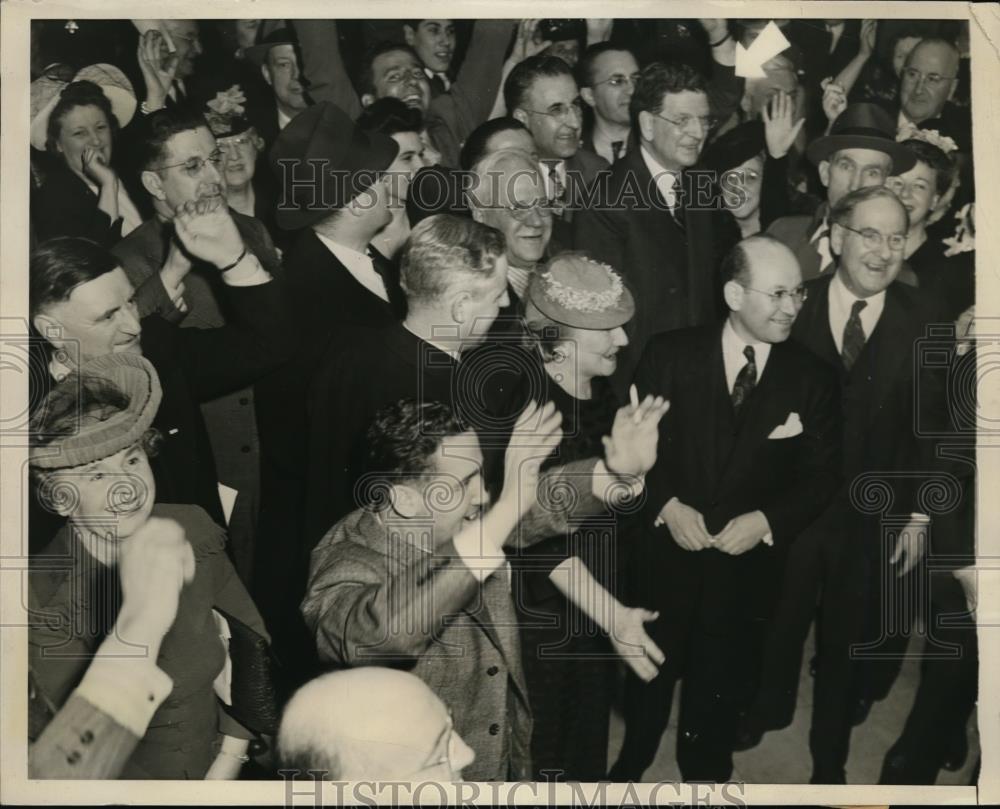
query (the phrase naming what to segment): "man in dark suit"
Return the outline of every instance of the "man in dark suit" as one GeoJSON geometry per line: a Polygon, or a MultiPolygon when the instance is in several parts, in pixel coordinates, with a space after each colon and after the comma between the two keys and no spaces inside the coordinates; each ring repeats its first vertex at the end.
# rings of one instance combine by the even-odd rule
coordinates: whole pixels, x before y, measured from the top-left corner
{"type": "MultiPolygon", "coordinates": [[[[895,195],[883,186],[855,190],[838,201],[831,211],[831,247],[837,259],[837,270],[808,283],[809,297],[795,325],[792,339],[838,370],[842,387],[844,485],[823,515],[800,538],[790,554],[779,607],[766,648],[761,689],[742,726],[738,749],[753,747],[766,729],[786,726],[793,717],[803,648],[820,591],[817,667],[810,744],[813,760],[812,783],[843,783],[852,722],[862,722],[873,699],[885,695],[894,672],[851,657],[851,644],[868,643],[874,652],[902,654],[908,636],[903,632],[887,638],[879,598],[889,599],[914,583],[926,546],[928,516],[922,514],[917,497],[919,482],[941,467],[930,439],[922,438],[920,425],[942,424],[943,389],[926,367],[915,377],[916,353],[928,325],[938,321],[935,302],[897,281],[907,229],[907,213],[895,195]],[[887,493],[884,514],[867,513],[864,500],[874,488],[887,493]],[[882,517],[898,522],[897,538],[890,542],[882,537],[882,517]]],[[[895,614],[893,620],[904,621],[911,616],[895,614]]]]}
{"type": "Polygon", "coordinates": [[[222,269],[224,300],[231,316],[225,326],[205,329],[180,329],[155,314],[140,319],[135,300],[135,289],[115,257],[89,240],[70,238],[51,240],[32,255],[30,301],[33,328],[49,346],[40,373],[31,378],[43,390],[32,390],[33,402],[56,380],[89,358],[125,351],[142,353],[155,367],[165,393],[154,423],[165,439],[153,463],[159,497],[162,502],[200,505],[218,524],[225,525],[212,449],[199,403],[251,384],[287,361],[293,350],[290,319],[284,289],[247,251],[231,219],[227,227],[217,208],[193,209],[178,217],[178,234],[188,254],[222,269]],[[234,256],[243,256],[231,268],[234,256]]]}
{"type": "Polygon", "coordinates": [[[612,379],[621,396],[629,383],[648,339],[659,332],[713,322],[719,313],[713,218],[715,214],[707,204],[695,210],[697,200],[692,198],[693,179],[686,170],[696,165],[711,126],[705,81],[689,67],[654,63],[642,70],[631,101],[633,136],[638,136],[638,146],[617,162],[608,182],[599,184],[594,200],[575,214],[573,245],[620,272],[631,288],[636,304],[636,315],[626,327],[630,345],[620,353],[618,367],[612,379]]]}
{"type": "Polygon", "coordinates": [[[482,479],[483,456],[476,433],[444,403],[403,400],[379,410],[368,434],[368,468],[363,505],[331,527],[312,554],[308,592],[301,607],[324,660],[345,665],[403,665],[425,681],[451,709],[455,730],[476,751],[462,776],[473,781],[530,779],[531,715],[521,663],[521,650],[503,545],[521,547],[568,529],[573,518],[595,513],[610,496],[601,467],[614,468],[611,475],[642,475],[655,460],[655,432],[663,405],[645,403],[606,440],[608,461],[580,460],[540,475],[539,464],[561,440],[560,418],[553,405],[529,405],[516,423],[505,454],[503,488],[493,508],[484,511],[488,501],[482,479]],[[553,508],[553,493],[572,490],[571,508],[553,508]]]}
{"type": "Polygon", "coordinates": [[[732,773],[732,748],[739,710],[751,697],[764,632],[772,615],[786,557],[796,535],[820,513],[838,484],[839,423],[835,374],[789,338],[804,296],[798,265],[789,249],[767,236],[754,236],[737,244],[723,263],[725,301],[730,311],[723,327],[709,326],[658,335],[648,342],[635,377],[640,394],[652,393],[670,400],[671,410],[659,427],[663,458],[648,475],[649,494],[633,570],[634,598],[660,612],[647,631],[666,655],[666,664],[648,685],[630,676],[626,693],[626,736],[620,756],[610,775],[616,780],[639,780],[655,755],[668,720],[674,683],[683,678],[677,752],[683,780],[727,781],[732,773]]]}
{"type": "Polygon", "coordinates": [[[893,111],[898,113],[898,123],[900,131],[907,122],[921,129],[933,129],[955,141],[961,154],[971,155],[972,143],[971,119],[967,108],[962,108],[952,103],[959,81],[960,53],[953,43],[940,38],[928,38],[923,40],[909,53],[900,75],[899,107],[893,111]]]}
{"type": "Polygon", "coordinates": [[[639,66],[632,52],[622,46],[605,41],[588,46],[577,67],[582,100],[592,109],[592,124],[584,130],[581,149],[601,157],[611,165],[626,154],[630,146],[631,119],[630,102],[639,72],[639,66]]]}
{"type": "Polygon", "coordinates": [[[599,173],[609,169],[607,161],[593,153],[580,149],[583,115],[583,103],[572,71],[566,63],[558,57],[537,55],[524,60],[514,67],[504,84],[504,98],[509,115],[522,122],[533,136],[539,157],[539,167],[547,196],[555,207],[552,238],[555,251],[573,247],[573,217],[587,196],[599,173]]]}
{"type": "MultiPolygon", "coordinates": [[[[385,134],[361,132],[336,106],[324,101],[303,111],[282,131],[270,154],[281,188],[276,223],[285,230],[302,230],[283,260],[290,299],[297,318],[294,334],[298,348],[292,361],[257,387],[257,406],[261,440],[262,504],[252,592],[265,619],[280,622],[297,619],[297,596],[289,594],[295,561],[306,552],[301,543],[306,488],[306,394],[329,346],[345,347],[358,327],[379,328],[397,320],[391,302],[397,291],[376,253],[368,251],[371,238],[392,219],[387,183],[378,175],[389,167],[398,152],[398,144],[385,134]]],[[[279,646],[294,636],[291,628],[275,640],[279,646]]]]}
{"type": "Polygon", "coordinates": [[[792,249],[798,259],[805,281],[830,272],[834,267],[834,257],[830,249],[829,210],[845,195],[859,188],[883,185],[890,176],[904,173],[914,166],[915,158],[909,151],[895,141],[895,128],[890,117],[877,105],[859,102],[848,106],[834,121],[828,135],[811,141],[805,155],[817,166],[820,179],[827,190],[827,198],[812,217],[805,215],[792,215],[778,218],[766,230],[792,249]]]}

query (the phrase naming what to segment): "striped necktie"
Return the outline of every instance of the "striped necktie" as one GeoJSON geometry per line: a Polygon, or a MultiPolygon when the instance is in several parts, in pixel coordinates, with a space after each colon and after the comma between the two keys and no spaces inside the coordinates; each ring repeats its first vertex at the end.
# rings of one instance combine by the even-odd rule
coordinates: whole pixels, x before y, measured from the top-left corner
{"type": "Polygon", "coordinates": [[[865,336],[860,317],[860,313],[867,305],[867,301],[857,299],[852,306],[851,312],[844,329],[841,355],[843,363],[847,371],[850,371],[864,347],[865,343],[865,336]]]}

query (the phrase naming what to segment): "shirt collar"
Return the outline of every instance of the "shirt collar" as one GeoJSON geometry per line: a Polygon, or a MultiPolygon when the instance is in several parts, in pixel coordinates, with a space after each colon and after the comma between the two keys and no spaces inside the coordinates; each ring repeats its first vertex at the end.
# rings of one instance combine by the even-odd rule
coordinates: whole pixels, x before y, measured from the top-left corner
{"type": "Polygon", "coordinates": [[[865,300],[867,304],[861,315],[876,321],[884,307],[886,290],[867,298],[861,298],[852,293],[844,283],[840,275],[839,266],[831,281],[829,293],[832,301],[842,310],[849,313],[854,303],[859,300],[865,300]]]}
{"type": "Polygon", "coordinates": [[[736,333],[728,316],[723,328],[722,340],[724,357],[736,361],[738,368],[747,362],[744,353],[744,349],[747,345],[754,347],[754,356],[759,378],[768,359],[772,344],[761,341],[746,341],[736,333]]]}

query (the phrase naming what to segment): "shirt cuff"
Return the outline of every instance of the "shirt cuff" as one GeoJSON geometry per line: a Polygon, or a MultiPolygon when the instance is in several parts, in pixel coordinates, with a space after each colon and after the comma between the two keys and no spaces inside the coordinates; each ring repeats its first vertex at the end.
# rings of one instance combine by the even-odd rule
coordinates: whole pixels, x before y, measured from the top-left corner
{"type": "Polygon", "coordinates": [[[761,511],[762,516],[763,516],[768,529],[767,533],[763,536],[761,540],[765,545],[773,547],[774,543],[773,536],[773,532],[770,528],[770,523],[763,511],[761,511]]]}
{"type": "Polygon", "coordinates": [[[476,579],[481,583],[506,564],[506,555],[501,551],[495,551],[493,555],[483,555],[480,534],[481,525],[477,524],[474,528],[462,530],[453,538],[453,543],[462,561],[476,579]]]}
{"type": "Polygon", "coordinates": [[[75,693],[138,737],[143,737],[154,714],[173,689],[173,680],[147,658],[101,657],[99,653],[93,660],[75,693]]]}
{"type": "Polygon", "coordinates": [[[592,475],[592,493],[601,501],[610,505],[615,505],[635,499],[645,490],[645,475],[619,475],[610,471],[602,458],[595,465],[592,475]]]}
{"type": "Polygon", "coordinates": [[[260,285],[272,281],[272,276],[264,269],[255,255],[248,250],[244,258],[233,267],[222,274],[223,281],[230,286],[240,287],[260,285]]]}

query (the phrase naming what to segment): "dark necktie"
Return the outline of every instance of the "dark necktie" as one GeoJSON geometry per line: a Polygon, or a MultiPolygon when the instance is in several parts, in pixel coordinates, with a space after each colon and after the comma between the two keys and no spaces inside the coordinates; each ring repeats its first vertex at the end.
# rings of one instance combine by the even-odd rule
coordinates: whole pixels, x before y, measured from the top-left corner
{"type": "Polygon", "coordinates": [[[562,211],[565,207],[566,203],[566,189],[564,184],[558,173],[558,163],[549,163],[548,176],[550,181],[551,197],[551,201],[556,210],[557,215],[561,215],[562,211]]]}
{"type": "Polygon", "coordinates": [[[865,336],[860,317],[860,313],[867,305],[867,301],[857,299],[852,306],[851,312],[844,329],[843,335],[841,357],[846,370],[850,371],[865,345],[865,336]]]}
{"type": "Polygon", "coordinates": [[[736,379],[732,393],[733,410],[738,414],[741,407],[754,389],[757,379],[757,371],[754,348],[748,345],[744,348],[743,353],[747,360],[747,364],[741,369],[736,379]]]}
{"type": "Polygon", "coordinates": [[[674,222],[682,232],[686,232],[686,227],[684,207],[683,178],[683,174],[676,174],[674,184],[674,204],[670,211],[674,222]]]}
{"type": "Polygon", "coordinates": [[[625,140],[617,140],[611,142],[612,154],[613,158],[612,163],[616,163],[622,156],[624,153],[625,140]]]}

